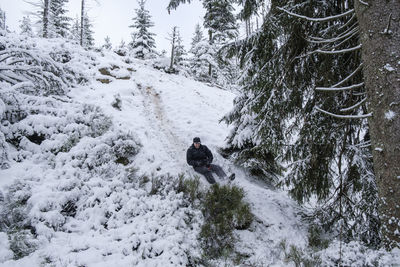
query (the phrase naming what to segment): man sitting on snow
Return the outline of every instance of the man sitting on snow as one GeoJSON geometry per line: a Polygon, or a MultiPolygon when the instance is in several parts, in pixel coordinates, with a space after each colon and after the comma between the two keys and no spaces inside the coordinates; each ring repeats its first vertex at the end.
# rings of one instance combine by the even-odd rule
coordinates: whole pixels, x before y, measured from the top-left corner
{"type": "MultiPolygon", "coordinates": [[[[227,176],[220,166],[213,164],[211,164],[213,160],[213,156],[210,150],[204,145],[202,145],[199,137],[195,137],[192,144],[187,151],[187,163],[193,167],[195,171],[204,175],[210,184],[214,184],[215,180],[212,174],[214,172],[221,178],[225,179],[227,176]]],[[[229,176],[230,181],[236,177],[234,173],[229,176]]]]}

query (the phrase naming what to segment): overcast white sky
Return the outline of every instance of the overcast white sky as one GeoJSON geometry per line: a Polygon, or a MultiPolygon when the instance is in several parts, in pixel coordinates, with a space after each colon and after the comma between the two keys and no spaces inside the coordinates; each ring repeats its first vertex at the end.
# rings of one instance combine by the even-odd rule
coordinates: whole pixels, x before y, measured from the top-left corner
{"type": "MultiPolygon", "coordinates": [[[[181,4],[177,10],[172,10],[170,16],[166,10],[169,0],[147,0],[145,8],[149,11],[155,26],[149,30],[157,35],[155,38],[158,51],[165,50],[169,51],[170,45],[167,39],[168,35],[171,31],[173,26],[178,26],[185,45],[185,49],[188,50],[195,27],[195,23],[203,23],[204,10],[199,0],[193,0],[191,4],[181,4]]],[[[104,39],[107,35],[110,36],[113,45],[119,44],[122,39],[127,43],[131,40],[130,34],[133,30],[127,26],[132,25],[132,19],[135,15],[135,8],[139,8],[136,0],[86,0],[89,11],[89,16],[93,22],[94,28],[96,45],[100,45],[104,43],[104,39]]],[[[20,31],[19,27],[22,17],[30,11],[34,10],[32,5],[28,4],[23,0],[0,0],[0,8],[6,12],[6,23],[10,30],[18,32],[20,31]]],[[[67,9],[70,11],[69,16],[75,19],[80,13],[80,8],[81,0],[69,0],[67,9]]],[[[33,22],[37,18],[30,16],[33,22]]],[[[41,0],[29,0],[33,2],[38,2],[41,0]]]]}

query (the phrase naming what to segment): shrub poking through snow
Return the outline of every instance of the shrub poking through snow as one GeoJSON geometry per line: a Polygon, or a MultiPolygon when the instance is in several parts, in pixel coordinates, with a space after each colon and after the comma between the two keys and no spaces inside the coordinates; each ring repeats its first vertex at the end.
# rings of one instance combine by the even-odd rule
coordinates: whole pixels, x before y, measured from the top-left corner
{"type": "Polygon", "coordinates": [[[186,199],[192,204],[196,204],[196,201],[202,200],[204,192],[201,190],[200,183],[200,177],[196,176],[192,179],[185,179],[184,174],[180,174],[176,183],[176,191],[179,192],[183,192],[185,199],[186,199]]]}
{"type": "Polygon", "coordinates": [[[235,186],[214,184],[206,194],[204,198],[202,213],[203,212],[205,222],[201,229],[200,238],[203,249],[206,256],[212,258],[217,258],[233,250],[235,239],[233,231],[236,230],[247,229],[253,221],[253,214],[251,213],[249,204],[244,201],[244,190],[235,186]]]}
{"type": "Polygon", "coordinates": [[[117,95],[114,95],[114,100],[111,104],[114,108],[120,111],[121,111],[122,106],[122,102],[121,97],[118,93],[117,95]]]}

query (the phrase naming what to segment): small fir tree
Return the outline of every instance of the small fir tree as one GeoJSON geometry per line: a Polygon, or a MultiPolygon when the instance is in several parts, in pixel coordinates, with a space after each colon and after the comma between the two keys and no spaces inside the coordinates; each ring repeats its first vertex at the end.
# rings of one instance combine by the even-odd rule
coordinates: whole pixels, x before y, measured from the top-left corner
{"type": "Polygon", "coordinates": [[[178,30],[177,35],[176,45],[175,54],[175,64],[178,65],[182,65],[184,61],[184,56],[185,58],[186,52],[183,44],[183,40],[178,30]]]}
{"type": "Polygon", "coordinates": [[[51,0],[50,5],[50,11],[51,23],[53,26],[54,32],[54,36],[59,37],[64,37],[64,38],[68,37],[70,21],[73,20],[67,16],[66,17],[67,11],[65,7],[68,2],[68,0],[51,0]]]}
{"type": "Polygon", "coordinates": [[[71,39],[78,42],[80,41],[80,24],[79,19],[77,16],[72,25],[71,24],[70,33],[70,39],[71,39]]]}
{"type": "Polygon", "coordinates": [[[128,52],[128,49],[124,40],[121,40],[120,44],[114,49],[114,52],[120,56],[126,56],[128,52]]]}
{"type": "Polygon", "coordinates": [[[204,41],[204,37],[203,32],[199,23],[197,23],[195,27],[195,32],[194,32],[191,44],[191,48],[190,48],[189,52],[194,53],[192,52],[194,48],[199,42],[204,41]]]}
{"type": "Polygon", "coordinates": [[[21,22],[20,28],[21,30],[20,34],[25,35],[32,37],[34,35],[30,18],[28,17],[30,16],[24,16],[21,22]]]}
{"type": "Polygon", "coordinates": [[[136,15],[133,19],[134,23],[128,27],[135,29],[132,35],[132,41],[130,44],[130,48],[134,56],[134,57],[142,59],[154,57],[155,53],[155,41],[153,37],[156,34],[149,32],[149,28],[154,26],[153,22],[151,21],[151,17],[148,10],[145,9],[145,5],[146,1],[144,0],[138,0],[139,8],[135,9],[136,15]]]}
{"type": "Polygon", "coordinates": [[[107,50],[111,50],[112,48],[112,44],[109,36],[108,35],[105,39],[105,43],[102,45],[102,49],[103,48],[107,50]]]}
{"type": "Polygon", "coordinates": [[[84,22],[83,27],[83,44],[81,44],[85,47],[90,47],[94,46],[94,40],[93,33],[94,35],[93,29],[92,31],[93,26],[87,14],[88,13],[86,13],[83,20],[84,22]]]}

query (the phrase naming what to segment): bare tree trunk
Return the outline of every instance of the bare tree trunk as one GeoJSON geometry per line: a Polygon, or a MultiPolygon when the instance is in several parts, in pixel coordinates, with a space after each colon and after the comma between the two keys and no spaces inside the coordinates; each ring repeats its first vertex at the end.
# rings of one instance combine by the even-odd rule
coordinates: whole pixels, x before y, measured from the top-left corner
{"type": "Polygon", "coordinates": [[[80,45],[83,46],[84,32],[84,18],[85,12],[84,8],[85,6],[85,2],[86,1],[82,0],[81,5],[81,26],[80,41],[80,45]]]}
{"type": "Polygon", "coordinates": [[[48,34],[49,18],[49,4],[50,0],[44,0],[43,20],[43,36],[44,38],[48,38],[48,34]]]}
{"type": "Polygon", "coordinates": [[[400,241],[400,0],[374,0],[364,1],[355,0],[356,13],[361,30],[362,56],[364,64],[364,79],[369,101],[369,109],[373,112],[373,116],[369,118],[370,133],[372,144],[374,166],[377,182],[380,201],[380,214],[382,225],[381,229],[383,245],[387,248],[399,247],[400,241]]]}
{"type": "Polygon", "coordinates": [[[2,24],[3,30],[6,30],[6,14],[4,11],[2,15],[3,16],[2,21],[3,19],[3,26],[2,24]]]}
{"type": "MultiPolygon", "coordinates": [[[[209,32],[209,42],[211,46],[213,43],[212,36],[212,32],[211,30],[207,31],[209,32]]],[[[212,71],[212,66],[210,62],[209,64],[209,72],[208,70],[209,77],[211,77],[212,71]]]]}
{"type": "Polygon", "coordinates": [[[175,49],[176,33],[177,27],[175,27],[177,26],[173,27],[172,40],[171,57],[170,67],[171,71],[173,69],[174,61],[175,49]]]}

